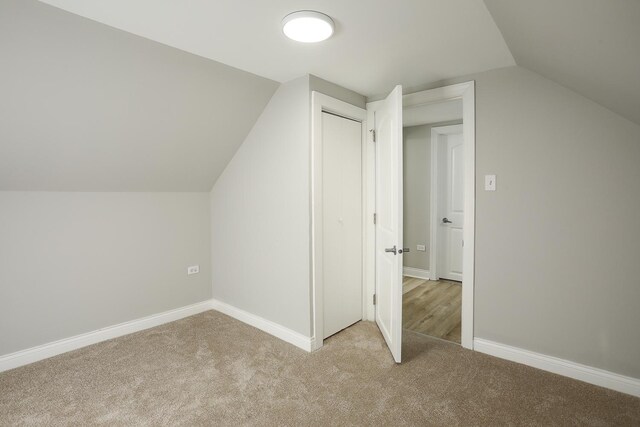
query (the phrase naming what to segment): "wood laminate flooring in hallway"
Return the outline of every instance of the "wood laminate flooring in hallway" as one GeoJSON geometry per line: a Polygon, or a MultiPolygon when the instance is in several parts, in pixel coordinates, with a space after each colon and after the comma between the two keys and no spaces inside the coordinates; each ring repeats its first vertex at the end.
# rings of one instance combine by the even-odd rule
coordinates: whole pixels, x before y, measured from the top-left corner
{"type": "Polygon", "coordinates": [[[404,276],[403,281],[403,328],[416,332],[454,342],[460,343],[461,331],[461,293],[462,287],[460,283],[446,280],[431,281],[404,276]]]}

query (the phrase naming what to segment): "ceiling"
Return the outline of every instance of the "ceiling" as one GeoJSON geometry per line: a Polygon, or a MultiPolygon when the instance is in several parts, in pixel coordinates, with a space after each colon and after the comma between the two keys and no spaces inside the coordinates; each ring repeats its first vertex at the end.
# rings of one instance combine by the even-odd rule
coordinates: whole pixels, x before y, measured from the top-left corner
{"type": "Polygon", "coordinates": [[[525,67],[561,84],[593,100],[640,125],[640,0],[484,0],[509,47],[518,65],[525,67]]]}
{"type": "Polygon", "coordinates": [[[374,99],[379,99],[399,83],[409,90],[434,82],[516,64],[527,68],[561,84],[640,124],[640,85],[636,82],[640,71],[640,1],[636,0],[438,0],[404,0],[400,2],[385,0],[193,0],[187,1],[153,0],[42,0],[47,3],[120,29],[280,82],[287,81],[308,73],[313,74],[374,99]],[[316,9],[334,17],[337,28],[335,37],[316,45],[304,45],[286,39],[280,31],[280,21],[287,13],[302,9],[316,9]]]}
{"type": "Polygon", "coordinates": [[[80,15],[141,36],[281,82],[288,81],[308,73],[313,74],[369,97],[375,97],[388,93],[397,83],[409,88],[448,78],[513,65],[514,60],[483,2],[478,0],[404,0],[400,2],[385,0],[199,0],[181,1],[159,0],[42,0],[48,3],[80,15]],[[316,45],[301,44],[286,39],[281,31],[280,22],[287,13],[302,9],[315,9],[330,15],[336,23],[336,35],[327,41],[316,45]]]}

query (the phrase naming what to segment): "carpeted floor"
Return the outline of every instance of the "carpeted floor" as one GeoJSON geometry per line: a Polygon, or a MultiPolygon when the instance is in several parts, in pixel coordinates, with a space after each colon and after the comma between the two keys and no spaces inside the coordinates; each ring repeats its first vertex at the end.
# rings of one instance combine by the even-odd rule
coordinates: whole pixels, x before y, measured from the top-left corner
{"type": "Polygon", "coordinates": [[[375,325],[368,322],[361,322],[329,339],[320,351],[310,354],[217,312],[210,311],[186,319],[102,343],[0,374],[0,425],[297,425],[640,425],[640,399],[463,349],[457,345],[405,331],[404,364],[395,365],[375,325]]]}

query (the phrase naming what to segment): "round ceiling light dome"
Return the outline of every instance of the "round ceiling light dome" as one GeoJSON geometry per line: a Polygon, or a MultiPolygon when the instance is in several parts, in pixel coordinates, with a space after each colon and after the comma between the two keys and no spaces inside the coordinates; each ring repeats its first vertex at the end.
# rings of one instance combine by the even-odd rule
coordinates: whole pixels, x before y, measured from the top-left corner
{"type": "Polygon", "coordinates": [[[297,11],[289,14],[283,18],[282,23],[283,33],[289,38],[296,41],[306,43],[313,43],[322,41],[328,39],[334,33],[334,22],[330,17],[322,13],[315,11],[308,11],[297,11]]]}

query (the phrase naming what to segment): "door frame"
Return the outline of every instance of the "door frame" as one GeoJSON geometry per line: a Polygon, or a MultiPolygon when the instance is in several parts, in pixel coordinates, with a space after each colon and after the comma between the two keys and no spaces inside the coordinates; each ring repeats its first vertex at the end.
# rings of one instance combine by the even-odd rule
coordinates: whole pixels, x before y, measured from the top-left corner
{"type": "Polygon", "coordinates": [[[462,124],[438,126],[431,128],[430,151],[431,160],[430,183],[430,223],[429,276],[430,280],[438,280],[437,267],[438,258],[437,252],[439,241],[438,236],[440,228],[439,223],[438,207],[439,203],[438,198],[440,187],[439,176],[440,172],[438,158],[439,150],[438,146],[440,141],[439,138],[442,135],[448,135],[454,133],[454,131],[461,129],[464,136],[464,128],[462,124]]]}
{"type": "Polygon", "coordinates": [[[322,165],[322,113],[326,112],[356,121],[361,123],[362,171],[363,175],[362,184],[362,234],[363,238],[362,247],[363,260],[362,265],[363,290],[362,315],[364,320],[369,320],[366,301],[370,281],[375,279],[371,271],[374,266],[371,260],[375,238],[375,232],[367,218],[372,218],[372,205],[376,193],[370,193],[375,190],[370,181],[372,174],[370,154],[367,148],[367,110],[315,91],[311,92],[311,148],[310,152],[311,206],[311,315],[312,324],[311,351],[316,350],[323,346],[324,334],[324,321],[323,242],[322,165]]]}
{"type": "MultiPolygon", "coordinates": [[[[475,148],[476,144],[475,131],[475,82],[471,81],[408,94],[403,96],[403,109],[447,101],[461,99],[463,103],[463,127],[464,153],[464,204],[465,210],[463,238],[464,245],[463,252],[462,308],[461,321],[461,344],[463,348],[473,349],[474,326],[474,294],[475,272],[475,198],[476,194],[475,175],[475,148]]],[[[434,266],[430,265],[430,270],[434,266]]]]}

